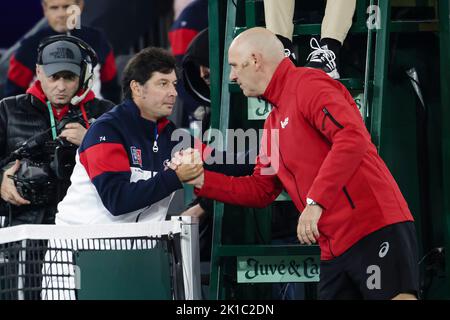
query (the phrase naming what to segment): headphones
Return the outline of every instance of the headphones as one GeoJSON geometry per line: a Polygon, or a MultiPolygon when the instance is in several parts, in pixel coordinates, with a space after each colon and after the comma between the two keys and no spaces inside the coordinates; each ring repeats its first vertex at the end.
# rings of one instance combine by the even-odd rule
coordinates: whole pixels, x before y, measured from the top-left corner
{"type": "Polygon", "coordinates": [[[43,50],[49,45],[55,42],[60,41],[65,41],[70,42],[74,44],[80,48],[82,55],[83,59],[80,66],[81,67],[79,89],[80,95],[75,95],[71,100],[71,105],[76,105],[80,103],[87,95],[91,89],[94,83],[94,69],[98,63],[98,58],[96,53],[93,48],[84,41],[76,37],[68,35],[56,35],[45,38],[41,41],[38,47],[38,52],[37,63],[42,66],[43,62],[43,50]]]}

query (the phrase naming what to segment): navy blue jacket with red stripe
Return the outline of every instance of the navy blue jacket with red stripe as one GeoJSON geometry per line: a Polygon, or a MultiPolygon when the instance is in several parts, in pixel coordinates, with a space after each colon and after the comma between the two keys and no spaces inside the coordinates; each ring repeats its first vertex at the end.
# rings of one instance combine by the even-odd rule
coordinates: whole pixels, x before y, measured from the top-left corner
{"type": "MultiPolygon", "coordinates": [[[[169,32],[169,39],[174,56],[180,59],[186,52],[189,45],[194,37],[202,30],[208,27],[208,0],[196,0],[187,6],[180,15],[177,20],[175,20],[169,32]]],[[[179,60],[180,64],[181,60],[179,60]]]]}
{"type": "MultiPolygon", "coordinates": [[[[41,40],[47,37],[60,34],[49,27],[45,27],[33,35],[22,40],[20,46],[12,56],[10,62],[4,95],[7,97],[25,93],[34,79],[37,59],[37,49],[41,40]]],[[[111,46],[102,32],[96,29],[82,26],[82,28],[71,31],[71,35],[80,38],[90,45],[96,52],[98,56],[100,67],[101,96],[116,103],[120,100],[120,96],[121,92],[117,77],[117,70],[113,52],[111,46]]]]}
{"type": "Polygon", "coordinates": [[[163,119],[156,123],[142,118],[139,109],[132,100],[126,100],[98,119],[88,131],[78,152],[77,162],[71,180],[72,184],[68,191],[67,195],[58,207],[57,224],[88,224],[109,223],[118,221],[125,222],[156,220],[164,220],[172,193],[183,186],[173,170],[165,168],[165,163],[171,159],[171,152],[176,143],[171,141],[172,132],[176,128],[169,120],[163,119]],[[156,128],[158,151],[154,150],[156,128]]]}
{"type": "MultiPolygon", "coordinates": [[[[193,146],[202,150],[202,154],[206,157],[210,155],[225,160],[225,154],[220,155],[215,151],[193,140],[189,133],[184,130],[174,133],[175,126],[165,118],[156,123],[142,118],[139,109],[131,99],[125,101],[97,119],[89,129],[78,151],[75,168],[71,178],[71,185],[64,200],[59,203],[56,223],[65,225],[100,224],[117,222],[160,221],[165,219],[173,192],[183,187],[174,171],[166,168],[165,163],[171,159],[171,153],[179,147],[187,148],[193,146]],[[158,149],[154,150],[156,135],[158,149]]],[[[204,167],[209,170],[230,175],[242,176],[250,171],[253,165],[205,164],[204,167]]],[[[232,157],[241,157],[237,153],[232,157]]]]}

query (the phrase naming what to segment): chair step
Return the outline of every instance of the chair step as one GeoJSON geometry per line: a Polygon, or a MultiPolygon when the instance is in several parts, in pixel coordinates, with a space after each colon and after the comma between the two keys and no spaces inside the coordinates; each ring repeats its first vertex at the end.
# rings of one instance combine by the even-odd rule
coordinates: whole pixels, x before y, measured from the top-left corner
{"type": "Polygon", "coordinates": [[[221,245],[216,247],[217,250],[215,254],[222,257],[245,256],[277,256],[300,255],[320,255],[320,249],[318,245],[310,245],[312,246],[304,245],[221,245]]]}
{"type": "Polygon", "coordinates": [[[390,31],[393,32],[405,33],[410,32],[435,32],[439,31],[439,21],[435,20],[421,20],[419,21],[395,21],[391,22],[390,31]]]}
{"type": "MultiPolygon", "coordinates": [[[[297,24],[295,25],[294,26],[294,31],[293,36],[295,37],[309,35],[313,36],[314,35],[320,35],[321,33],[321,24],[297,24]]],[[[350,28],[349,33],[366,33],[367,31],[367,26],[364,24],[355,24],[350,28]]]]}
{"type": "MultiPolygon", "coordinates": [[[[435,32],[439,30],[439,21],[435,20],[420,20],[416,21],[391,21],[390,28],[390,32],[435,32]]],[[[306,36],[308,35],[312,36],[316,36],[321,34],[321,24],[295,24],[294,27],[293,37],[306,36]]],[[[366,24],[355,24],[349,29],[349,34],[358,34],[367,33],[368,29],[366,24]]],[[[234,38],[247,29],[247,27],[236,27],[234,31],[234,38]]],[[[376,31],[375,27],[372,31],[376,31]]]]}

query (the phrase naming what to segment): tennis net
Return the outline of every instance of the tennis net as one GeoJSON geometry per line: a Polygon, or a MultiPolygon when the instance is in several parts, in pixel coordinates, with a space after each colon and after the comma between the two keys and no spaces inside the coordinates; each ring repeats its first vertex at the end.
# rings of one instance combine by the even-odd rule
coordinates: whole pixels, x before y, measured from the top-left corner
{"type": "Polygon", "coordinates": [[[0,229],[0,300],[65,300],[88,299],[200,299],[200,282],[198,240],[198,225],[189,217],[174,217],[169,221],[142,223],[72,226],[25,225],[0,229]]]}

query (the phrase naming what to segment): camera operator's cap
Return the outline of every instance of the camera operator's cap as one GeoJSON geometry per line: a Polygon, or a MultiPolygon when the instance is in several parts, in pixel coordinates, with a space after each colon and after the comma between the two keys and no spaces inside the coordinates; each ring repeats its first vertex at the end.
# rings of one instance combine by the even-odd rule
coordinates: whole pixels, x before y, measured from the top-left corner
{"type": "Polygon", "coordinates": [[[66,71],[71,72],[80,77],[81,71],[81,66],[83,59],[81,51],[78,46],[71,42],[62,40],[63,41],[57,41],[48,45],[43,49],[42,54],[42,64],[45,74],[49,77],[59,72],[66,71]]]}

